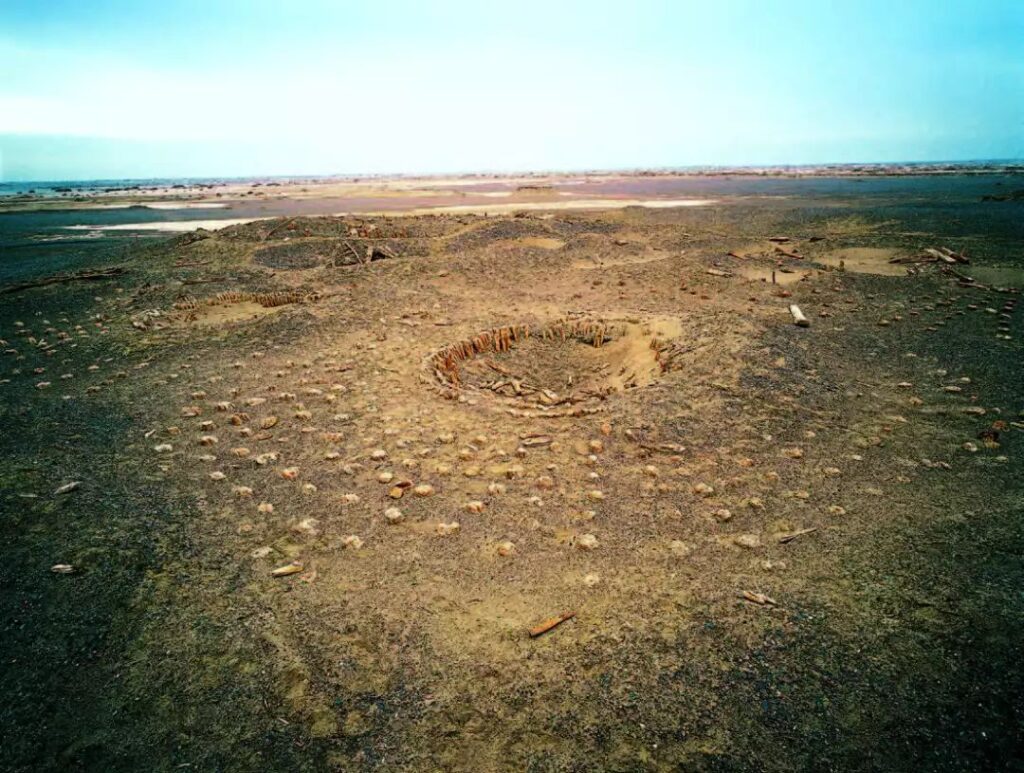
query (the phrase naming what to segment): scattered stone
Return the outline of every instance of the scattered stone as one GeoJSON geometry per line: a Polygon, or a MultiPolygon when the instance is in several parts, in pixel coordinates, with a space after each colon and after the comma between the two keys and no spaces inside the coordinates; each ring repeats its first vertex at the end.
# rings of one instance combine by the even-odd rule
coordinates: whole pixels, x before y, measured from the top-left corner
{"type": "Polygon", "coordinates": [[[692,549],[690,545],[678,539],[676,540],[671,540],[668,544],[669,553],[679,558],[684,558],[690,555],[692,549]]]}
{"type": "Polygon", "coordinates": [[[733,543],[739,547],[746,549],[755,549],[761,546],[761,541],[759,535],[750,533],[740,534],[733,537],[733,543]]]}
{"type": "Polygon", "coordinates": [[[693,486],[693,492],[699,496],[704,497],[708,497],[714,494],[714,488],[708,484],[702,483],[698,483],[693,486]]]}

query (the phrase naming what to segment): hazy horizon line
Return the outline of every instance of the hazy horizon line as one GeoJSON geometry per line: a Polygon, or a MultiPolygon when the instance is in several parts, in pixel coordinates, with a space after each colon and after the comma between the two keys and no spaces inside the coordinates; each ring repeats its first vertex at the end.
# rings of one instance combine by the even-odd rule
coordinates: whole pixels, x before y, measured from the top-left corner
{"type": "Polygon", "coordinates": [[[1008,158],[982,158],[886,161],[827,161],[811,163],[785,163],[694,164],[651,166],[541,168],[510,170],[481,169],[456,171],[408,172],[345,172],[273,174],[152,176],[144,177],[73,177],[44,179],[22,178],[4,179],[0,174],[0,185],[20,184],[95,183],[115,182],[128,183],[140,183],[160,181],[217,181],[303,180],[410,179],[472,177],[520,177],[562,175],[591,175],[690,172],[729,172],[790,170],[794,171],[818,169],[867,167],[879,169],[910,166],[937,167],[948,166],[971,167],[1024,165],[1024,157],[1008,158]]]}

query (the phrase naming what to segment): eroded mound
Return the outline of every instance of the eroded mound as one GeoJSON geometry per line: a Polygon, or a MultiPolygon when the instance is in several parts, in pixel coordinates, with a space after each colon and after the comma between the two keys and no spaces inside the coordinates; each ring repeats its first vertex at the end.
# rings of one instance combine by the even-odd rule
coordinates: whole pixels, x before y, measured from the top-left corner
{"type": "Polygon", "coordinates": [[[378,260],[397,257],[401,246],[383,240],[339,239],[309,239],[275,244],[257,249],[253,255],[253,261],[258,264],[277,269],[304,269],[325,266],[340,266],[361,265],[378,260]]]}
{"type": "Polygon", "coordinates": [[[649,385],[676,366],[676,358],[687,350],[678,340],[682,330],[677,319],[663,317],[646,319],[562,319],[542,326],[516,325],[491,329],[473,337],[452,343],[431,355],[427,362],[437,382],[449,397],[457,396],[465,389],[497,397],[506,405],[535,408],[545,413],[561,405],[563,410],[549,415],[564,415],[564,407],[602,400],[614,393],[649,385]]]}

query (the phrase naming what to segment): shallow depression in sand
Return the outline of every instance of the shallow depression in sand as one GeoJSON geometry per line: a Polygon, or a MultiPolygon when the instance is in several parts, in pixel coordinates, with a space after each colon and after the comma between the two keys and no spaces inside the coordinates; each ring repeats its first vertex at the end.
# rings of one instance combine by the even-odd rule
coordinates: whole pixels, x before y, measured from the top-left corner
{"type": "Polygon", "coordinates": [[[611,394],[650,385],[673,366],[676,355],[684,351],[677,341],[682,333],[679,320],[669,317],[649,318],[560,320],[540,326],[518,325],[491,329],[471,338],[455,342],[434,353],[427,362],[440,386],[452,395],[472,392],[487,395],[511,405],[523,405],[545,411],[558,406],[568,406],[604,399],[611,394]]]}

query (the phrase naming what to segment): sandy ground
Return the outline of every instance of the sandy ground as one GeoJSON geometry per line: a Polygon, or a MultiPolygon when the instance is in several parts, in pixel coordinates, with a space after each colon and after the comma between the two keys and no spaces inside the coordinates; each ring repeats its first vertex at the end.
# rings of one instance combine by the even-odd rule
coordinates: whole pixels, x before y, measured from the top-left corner
{"type": "Polygon", "coordinates": [[[933,246],[966,250],[994,271],[1007,244],[1024,244],[1014,226],[979,238],[978,225],[950,235],[946,211],[898,210],[852,199],[839,208],[755,201],[577,211],[556,206],[487,218],[467,211],[401,216],[260,219],[117,251],[128,272],[113,282],[72,282],[13,294],[0,319],[5,440],[6,568],[5,728],[14,770],[61,765],[93,769],[608,770],[994,769],[1019,763],[1020,503],[1019,292],[959,281],[936,265],[888,262],[933,246]],[[811,327],[793,325],[791,303],[805,311],[811,327]],[[564,616],[564,622],[533,638],[529,631],[564,616]]]}

